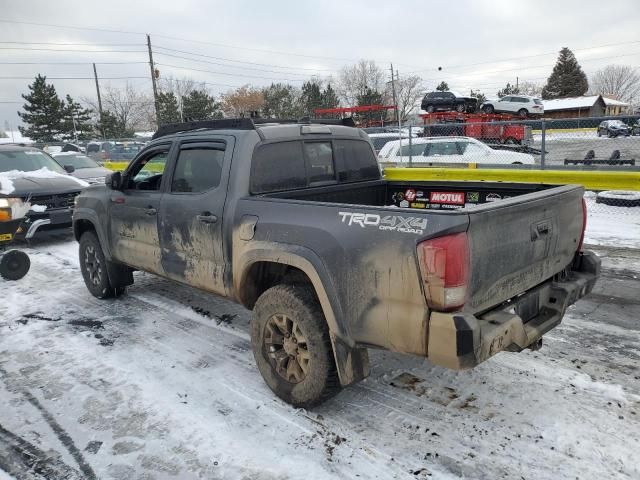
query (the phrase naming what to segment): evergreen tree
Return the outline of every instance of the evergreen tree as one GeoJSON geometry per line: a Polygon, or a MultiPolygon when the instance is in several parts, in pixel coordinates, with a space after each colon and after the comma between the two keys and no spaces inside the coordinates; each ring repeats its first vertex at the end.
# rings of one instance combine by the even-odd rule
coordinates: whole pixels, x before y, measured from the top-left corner
{"type": "Polygon", "coordinates": [[[103,137],[115,139],[120,138],[129,138],[134,136],[134,131],[131,129],[127,129],[125,124],[114,114],[107,110],[102,112],[101,118],[96,127],[97,130],[102,133],[103,137]]]}
{"type": "Polygon", "coordinates": [[[321,108],[335,108],[339,107],[340,102],[339,97],[336,91],[332,87],[329,82],[321,94],[321,108]]]}
{"type": "Polygon", "coordinates": [[[475,98],[477,99],[477,103],[478,107],[487,100],[487,98],[485,94],[479,91],[480,90],[475,91],[471,88],[469,97],[475,98]]]}
{"type": "MultiPolygon", "coordinates": [[[[383,105],[383,94],[377,91],[370,89],[368,86],[363,93],[358,96],[357,100],[358,106],[371,105],[383,105]]],[[[359,117],[366,123],[373,121],[381,120],[381,115],[385,116],[385,111],[375,111],[371,112],[362,112],[359,117]]]]}
{"type": "Polygon", "coordinates": [[[94,127],[91,122],[91,110],[83,108],[79,103],[74,101],[70,95],[67,95],[64,107],[64,115],[61,124],[63,140],[86,140],[91,138],[94,127]]]}
{"type": "Polygon", "coordinates": [[[23,112],[18,112],[19,117],[27,125],[24,127],[20,126],[19,129],[22,135],[28,137],[36,142],[49,142],[59,140],[63,132],[62,121],[65,114],[65,106],[64,101],[59,98],[53,85],[46,83],[46,77],[38,74],[33,83],[28,87],[30,91],[27,95],[23,94],[22,97],[26,102],[23,106],[23,112]]]}
{"type": "Polygon", "coordinates": [[[448,84],[444,81],[443,81],[436,87],[436,91],[449,91],[449,88],[448,84]]]}
{"type": "Polygon", "coordinates": [[[308,116],[314,116],[314,109],[323,108],[323,102],[322,93],[320,89],[320,84],[312,80],[303,83],[301,90],[300,105],[303,115],[308,116]]]}
{"type": "Polygon", "coordinates": [[[207,120],[212,119],[218,119],[222,118],[222,114],[221,103],[215,101],[215,98],[211,96],[204,90],[193,90],[187,95],[182,97],[183,113],[183,118],[187,121],[207,120]]]}
{"type": "Polygon", "coordinates": [[[293,86],[281,83],[272,84],[263,90],[264,105],[262,113],[265,118],[298,118],[302,116],[302,112],[298,100],[299,94],[293,86]]]}
{"type": "Polygon", "coordinates": [[[588,83],[587,78],[572,52],[568,48],[564,47],[559,54],[557,62],[553,69],[552,73],[548,79],[546,84],[542,91],[542,98],[547,99],[568,97],[581,96],[585,94],[588,90],[588,83]]]}
{"type": "Polygon", "coordinates": [[[168,93],[162,92],[158,94],[158,105],[157,120],[158,126],[166,124],[179,122],[181,121],[181,117],[178,105],[177,99],[174,93],[170,92],[168,93]]]}
{"type": "Polygon", "coordinates": [[[514,85],[507,83],[505,87],[497,92],[497,97],[501,98],[508,95],[516,95],[520,93],[520,89],[514,85]]]}

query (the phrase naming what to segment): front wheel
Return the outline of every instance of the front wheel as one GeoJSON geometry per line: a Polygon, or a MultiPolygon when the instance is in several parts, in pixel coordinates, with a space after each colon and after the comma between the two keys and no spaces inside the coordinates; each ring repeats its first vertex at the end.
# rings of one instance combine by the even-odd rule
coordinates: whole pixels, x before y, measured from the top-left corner
{"type": "Polygon", "coordinates": [[[426,108],[426,112],[429,113],[434,113],[435,109],[436,108],[432,105],[427,105],[426,108]]]}
{"type": "Polygon", "coordinates": [[[251,343],[257,366],[267,385],[279,398],[296,407],[307,408],[320,404],[338,393],[341,388],[334,359],[328,327],[324,315],[312,289],[306,286],[296,285],[277,285],[264,292],[256,302],[251,323],[251,343]]]}
{"type": "Polygon", "coordinates": [[[528,112],[527,110],[523,108],[518,111],[518,115],[521,117],[526,118],[528,116],[528,112]]]}
{"type": "Polygon", "coordinates": [[[99,241],[94,232],[89,231],[84,233],[80,239],[79,246],[79,259],[80,267],[86,287],[93,296],[103,299],[117,297],[124,293],[126,287],[113,287],[109,279],[107,268],[107,261],[105,257],[99,241]]]}
{"type": "Polygon", "coordinates": [[[465,105],[463,104],[458,104],[457,106],[456,104],[455,110],[459,113],[464,113],[466,109],[465,105]]]}

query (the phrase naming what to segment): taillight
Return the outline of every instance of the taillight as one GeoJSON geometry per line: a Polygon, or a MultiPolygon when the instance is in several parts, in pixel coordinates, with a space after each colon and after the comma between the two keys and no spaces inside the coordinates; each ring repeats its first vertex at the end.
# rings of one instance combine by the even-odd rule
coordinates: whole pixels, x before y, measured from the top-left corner
{"type": "Polygon", "coordinates": [[[583,197],[582,202],[583,222],[582,231],[579,242],[578,246],[577,251],[582,251],[587,222],[587,207],[585,201],[583,197]]]}
{"type": "Polygon", "coordinates": [[[467,296],[469,276],[469,248],[467,234],[463,232],[436,238],[422,242],[418,245],[417,250],[426,300],[430,308],[439,311],[450,311],[459,309],[464,306],[467,296]]]}

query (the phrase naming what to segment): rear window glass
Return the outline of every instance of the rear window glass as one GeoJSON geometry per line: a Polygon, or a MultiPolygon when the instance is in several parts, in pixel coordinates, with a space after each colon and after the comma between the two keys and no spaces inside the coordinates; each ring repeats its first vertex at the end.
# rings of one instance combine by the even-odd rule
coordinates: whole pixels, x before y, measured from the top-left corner
{"type": "Polygon", "coordinates": [[[423,142],[422,144],[413,144],[411,145],[407,144],[403,144],[400,150],[401,151],[400,156],[419,156],[423,155],[426,146],[423,142]]]}
{"type": "Polygon", "coordinates": [[[334,140],[336,164],[340,170],[339,181],[345,182],[380,179],[380,172],[377,159],[368,142],[357,140],[334,140]]]}
{"type": "Polygon", "coordinates": [[[537,98],[533,100],[536,105],[542,105],[542,101],[539,99],[537,98]]]}
{"type": "Polygon", "coordinates": [[[307,170],[310,183],[335,180],[335,174],[333,162],[333,149],[330,141],[326,142],[304,142],[304,149],[305,157],[307,164],[307,170]]]}
{"type": "Polygon", "coordinates": [[[253,158],[252,167],[251,192],[256,193],[261,193],[306,187],[306,175],[301,142],[281,142],[260,146],[253,158]]]}

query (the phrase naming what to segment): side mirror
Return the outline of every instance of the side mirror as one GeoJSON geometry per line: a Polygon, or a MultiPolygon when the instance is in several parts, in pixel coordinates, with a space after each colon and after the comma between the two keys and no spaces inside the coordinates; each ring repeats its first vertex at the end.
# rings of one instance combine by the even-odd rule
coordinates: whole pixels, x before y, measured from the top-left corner
{"type": "Polygon", "coordinates": [[[112,172],[105,177],[105,183],[109,189],[116,190],[121,190],[122,186],[122,172],[112,172]]]}
{"type": "Polygon", "coordinates": [[[75,167],[72,165],[64,165],[64,167],[63,167],[66,172],[70,174],[74,172],[75,171],[75,167]]]}

